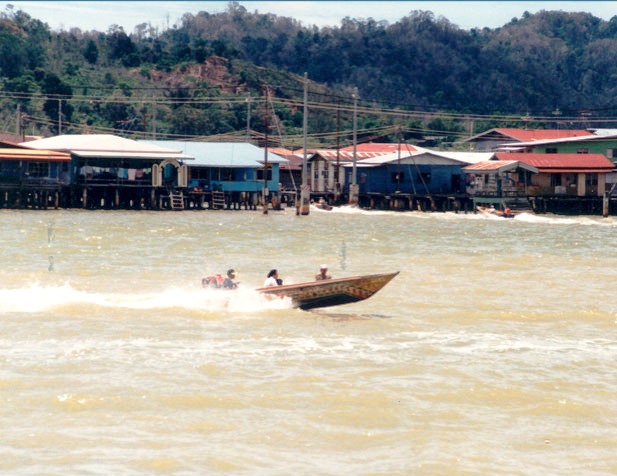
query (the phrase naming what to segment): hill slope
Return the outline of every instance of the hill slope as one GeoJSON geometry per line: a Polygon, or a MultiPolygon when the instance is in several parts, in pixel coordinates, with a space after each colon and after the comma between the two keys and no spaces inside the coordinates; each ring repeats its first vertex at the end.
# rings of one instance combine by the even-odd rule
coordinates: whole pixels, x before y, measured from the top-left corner
{"type": "Polygon", "coordinates": [[[179,27],[160,32],[144,24],[129,35],[116,26],[105,33],[74,31],[51,32],[48,26],[20,11],[0,14],[0,78],[4,84],[0,112],[1,129],[9,130],[22,124],[28,133],[48,134],[57,132],[99,130],[130,134],[187,137],[212,135],[243,136],[249,128],[255,138],[264,133],[288,137],[291,145],[298,145],[302,124],[303,74],[308,73],[311,141],[314,145],[349,140],[353,105],[353,87],[359,88],[359,126],[361,137],[379,137],[395,141],[399,129],[408,139],[428,134],[451,139],[493,126],[525,124],[544,126],[558,120],[576,127],[610,125],[615,115],[614,99],[617,86],[617,16],[607,22],[585,13],[542,12],[516,19],[498,29],[461,30],[444,18],[436,18],[429,12],[416,11],[394,23],[347,19],[335,28],[306,28],[294,19],[250,12],[233,2],[223,14],[186,13],[179,27]],[[27,117],[16,119],[16,112],[27,117]]]}

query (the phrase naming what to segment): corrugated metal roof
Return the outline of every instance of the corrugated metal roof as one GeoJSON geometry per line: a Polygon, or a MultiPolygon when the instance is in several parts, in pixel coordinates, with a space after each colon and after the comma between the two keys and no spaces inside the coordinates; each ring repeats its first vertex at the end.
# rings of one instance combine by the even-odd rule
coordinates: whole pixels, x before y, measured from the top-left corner
{"type": "MultiPolygon", "coordinates": [[[[18,143],[22,141],[17,142],[9,141],[11,140],[0,139],[0,148],[24,148],[18,143]]],[[[1,133],[0,136],[2,135],[1,133]]]]}
{"type": "MultiPolygon", "coordinates": [[[[181,151],[195,158],[191,163],[192,166],[239,168],[262,168],[265,160],[265,154],[264,150],[250,143],[228,142],[208,142],[186,141],[148,141],[144,140],[138,142],[146,144],[155,145],[162,147],[172,147],[181,151]]],[[[268,152],[268,162],[273,163],[286,164],[287,160],[275,154],[268,152]]]]}
{"type": "Polygon", "coordinates": [[[400,157],[398,151],[372,157],[364,159],[361,162],[366,165],[374,165],[376,166],[384,164],[398,161],[400,159],[402,161],[409,158],[413,156],[418,151],[409,151],[401,150],[400,157]]]}
{"type": "Polygon", "coordinates": [[[553,129],[528,129],[506,128],[496,128],[495,131],[514,138],[520,141],[531,141],[577,137],[582,136],[588,136],[590,133],[586,130],[553,129]]]}
{"type": "Polygon", "coordinates": [[[34,150],[18,148],[0,148],[0,161],[9,160],[37,161],[60,162],[71,162],[70,154],[61,152],[45,150],[34,150]]]}
{"type": "Polygon", "coordinates": [[[15,134],[3,132],[0,132],[0,142],[5,143],[12,147],[22,142],[27,141],[37,140],[43,138],[40,136],[35,136],[15,134]]]}
{"type": "MultiPolygon", "coordinates": [[[[329,161],[336,161],[337,157],[341,161],[353,161],[353,151],[340,149],[337,155],[337,149],[311,149],[306,152],[311,156],[318,155],[329,161]]],[[[356,160],[363,160],[390,154],[392,152],[360,152],[356,151],[356,160]]],[[[303,156],[303,153],[296,152],[296,156],[303,156]]]]}
{"type": "Polygon", "coordinates": [[[535,147],[543,145],[584,142],[612,140],[617,140],[617,135],[600,135],[587,133],[589,134],[583,136],[548,139],[539,140],[524,142],[508,143],[504,143],[502,147],[507,147],[511,146],[518,147],[535,147]]]}
{"type": "Polygon", "coordinates": [[[136,153],[159,154],[163,156],[171,156],[182,153],[177,149],[165,148],[155,145],[107,134],[77,134],[75,135],[61,135],[48,138],[20,143],[22,146],[33,149],[43,149],[67,152],[78,152],[82,151],[93,152],[113,152],[118,156],[124,153],[136,153]]]}
{"type": "Polygon", "coordinates": [[[282,147],[269,147],[268,150],[273,153],[284,157],[290,155],[292,155],[298,151],[284,148],[282,147]]]}
{"type": "Polygon", "coordinates": [[[468,164],[472,164],[486,161],[490,160],[494,156],[494,152],[475,152],[453,151],[430,151],[434,154],[437,155],[468,164]]]}
{"type": "Polygon", "coordinates": [[[508,161],[517,160],[537,168],[541,171],[571,170],[575,169],[580,172],[588,171],[611,172],[616,166],[602,154],[568,154],[524,153],[496,153],[495,156],[500,161],[508,161]]]}
{"type": "Polygon", "coordinates": [[[516,160],[490,160],[492,161],[479,162],[462,168],[463,171],[470,173],[494,173],[511,171],[520,168],[537,174],[539,170],[537,168],[516,160]]]}
{"type": "Polygon", "coordinates": [[[494,128],[466,139],[466,142],[481,139],[488,139],[488,136],[495,135],[499,135],[512,138],[514,140],[521,142],[528,142],[542,140],[551,140],[563,138],[568,138],[591,135],[589,131],[585,130],[553,129],[530,129],[508,128],[494,128]]]}
{"type": "Polygon", "coordinates": [[[544,168],[540,170],[540,172],[547,173],[609,173],[613,170],[605,170],[595,169],[591,170],[586,168],[576,169],[578,168],[566,168],[562,169],[556,168],[544,168]]]}
{"type": "Polygon", "coordinates": [[[484,162],[480,162],[464,167],[463,170],[468,171],[497,171],[501,169],[510,167],[510,166],[518,164],[518,161],[486,161],[484,162]]]}
{"type": "MultiPolygon", "coordinates": [[[[398,143],[374,143],[371,142],[367,143],[356,144],[356,152],[389,153],[398,151],[399,145],[398,143]]],[[[401,144],[401,151],[409,149],[411,152],[416,150],[415,146],[407,144],[401,144]]],[[[353,151],[353,145],[340,149],[343,151],[353,151]]]]}
{"type": "Polygon", "coordinates": [[[188,155],[177,152],[172,153],[150,152],[118,152],[96,151],[73,151],[72,155],[83,158],[110,158],[131,159],[154,160],[174,159],[182,161],[193,161],[194,158],[188,155]]]}
{"type": "MultiPolygon", "coordinates": [[[[438,151],[402,143],[399,156],[398,144],[370,144],[363,144],[365,150],[357,150],[356,153],[357,164],[361,163],[367,165],[376,166],[395,161],[408,159],[425,155],[430,155],[465,164],[474,163],[490,159],[494,153],[490,152],[438,151]],[[376,150],[369,152],[370,149],[376,150]]],[[[311,155],[319,154],[320,156],[329,161],[333,161],[337,159],[337,153],[336,149],[309,149],[311,155]]],[[[339,150],[338,159],[346,166],[353,161],[353,147],[347,147],[339,150]]],[[[434,159],[429,163],[435,163],[434,159]]],[[[300,155],[297,151],[295,155],[300,155]]]]}
{"type": "Polygon", "coordinates": [[[303,166],[303,157],[299,157],[296,155],[283,155],[276,153],[278,155],[287,160],[287,164],[281,164],[281,170],[302,170],[303,166]]]}
{"type": "Polygon", "coordinates": [[[454,152],[437,151],[416,146],[414,149],[409,151],[402,149],[400,155],[397,151],[360,161],[364,164],[379,165],[401,161],[403,163],[428,164],[444,165],[476,163],[484,160],[488,160],[494,156],[494,153],[454,152]]]}
{"type": "Polygon", "coordinates": [[[617,136],[617,129],[605,129],[601,128],[603,129],[592,129],[594,135],[603,136],[617,136]]]}

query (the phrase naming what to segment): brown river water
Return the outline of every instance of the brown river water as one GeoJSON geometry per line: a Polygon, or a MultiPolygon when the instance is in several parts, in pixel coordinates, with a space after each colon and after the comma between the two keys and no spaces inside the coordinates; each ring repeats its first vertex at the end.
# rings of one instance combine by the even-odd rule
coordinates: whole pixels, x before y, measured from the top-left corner
{"type": "Polygon", "coordinates": [[[199,475],[203,474],[300,475],[617,475],[617,303],[613,288],[617,283],[617,219],[520,215],[513,219],[449,213],[375,212],[344,208],[296,216],[294,209],[266,214],[258,212],[1,211],[0,328],[0,475],[199,475]],[[401,270],[399,276],[368,301],[310,312],[293,309],[285,300],[268,301],[256,293],[270,268],[277,268],[286,284],[310,280],[324,262],[335,277],[401,270]],[[241,289],[232,292],[201,289],[201,276],[236,268],[241,289]]]}

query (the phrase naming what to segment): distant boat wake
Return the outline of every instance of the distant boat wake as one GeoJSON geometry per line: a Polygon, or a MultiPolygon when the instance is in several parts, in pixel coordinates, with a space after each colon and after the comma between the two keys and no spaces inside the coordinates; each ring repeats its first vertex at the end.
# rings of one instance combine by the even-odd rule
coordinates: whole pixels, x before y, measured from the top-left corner
{"type": "Polygon", "coordinates": [[[9,289],[0,287],[0,315],[12,313],[34,313],[61,309],[67,307],[83,306],[87,308],[100,307],[132,310],[181,309],[209,312],[254,312],[292,308],[291,300],[269,300],[253,290],[236,289],[233,293],[199,288],[189,289],[173,287],[154,292],[128,293],[107,293],[78,290],[67,284],[60,286],[45,286],[34,284],[27,287],[9,289]]]}
{"type": "MultiPolygon", "coordinates": [[[[443,213],[439,212],[405,211],[381,210],[372,210],[351,206],[342,206],[340,207],[333,207],[332,211],[314,210],[318,213],[324,213],[330,215],[337,213],[341,214],[375,216],[389,216],[413,219],[440,220],[475,220],[484,221],[488,219],[500,222],[504,222],[503,217],[489,216],[480,213],[466,212],[447,212],[443,213]]],[[[523,222],[550,225],[575,225],[588,226],[617,227],[617,218],[613,216],[606,218],[599,216],[568,216],[549,214],[537,214],[530,212],[523,212],[516,215],[513,219],[516,222],[523,222]]]]}

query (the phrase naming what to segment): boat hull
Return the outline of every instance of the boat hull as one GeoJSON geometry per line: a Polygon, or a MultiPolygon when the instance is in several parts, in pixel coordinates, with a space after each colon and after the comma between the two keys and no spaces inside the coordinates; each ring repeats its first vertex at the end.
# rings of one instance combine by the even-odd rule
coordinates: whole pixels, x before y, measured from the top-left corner
{"type": "Polygon", "coordinates": [[[290,298],[294,306],[304,310],[348,304],[367,299],[380,290],[400,272],[377,274],[325,280],[257,289],[257,291],[267,295],[290,298]]]}
{"type": "Polygon", "coordinates": [[[510,211],[506,214],[505,212],[500,210],[492,209],[488,207],[477,206],[477,211],[485,215],[489,215],[496,216],[504,218],[514,218],[514,214],[510,211]]]}

